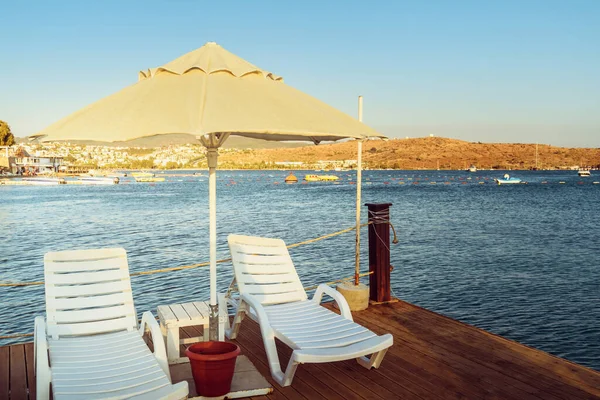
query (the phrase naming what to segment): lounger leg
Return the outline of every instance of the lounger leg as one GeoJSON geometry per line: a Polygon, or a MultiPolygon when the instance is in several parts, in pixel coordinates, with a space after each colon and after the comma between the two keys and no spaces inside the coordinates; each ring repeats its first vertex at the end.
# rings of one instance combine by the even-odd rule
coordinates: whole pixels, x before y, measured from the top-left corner
{"type": "Polygon", "coordinates": [[[276,346],[274,333],[270,327],[264,328],[261,324],[261,335],[263,339],[263,342],[267,356],[271,373],[273,379],[282,386],[290,386],[297,364],[293,353],[291,357],[285,374],[282,372],[279,360],[276,346]]]}
{"type": "Polygon", "coordinates": [[[360,365],[368,369],[375,368],[379,368],[380,365],[388,349],[387,348],[385,349],[380,351],[373,354],[372,354],[370,358],[364,357],[360,357],[356,359],[359,364],[360,365]]]}
{"type": "Polygon", "coordinates": [[[282,382],[278,381],[279,384],[284,387],[291,385],[293,379],[297,368],[299,364],[296,360],[295,354],[293,352],[291,357],[290,357],[283,381],[282,382]]]}
{"type": "Polygon", "coordinates": [[[180,356],[180,348],[179,327],[177,326],[175,327],[167,327],[167,333],[166,342],[168,363],[171,364],[178,360],[180,356]]]}
{"type": "Polygon", "coordinates": [[[226,331],[226,337],[232,340],[236,338],[239,331],[240,325],[246,312],[246,305],[242,300],[239,304],[235,315],[233,321],[231,328],[226,331]]]}

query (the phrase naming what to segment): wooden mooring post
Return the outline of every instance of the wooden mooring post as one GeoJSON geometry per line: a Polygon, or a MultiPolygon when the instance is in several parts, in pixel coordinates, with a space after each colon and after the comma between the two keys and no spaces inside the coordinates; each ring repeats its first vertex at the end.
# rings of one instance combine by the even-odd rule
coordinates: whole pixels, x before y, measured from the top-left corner
{"type": "Polygon", "coordinates": [[[369,270],[371,273],[369,277],[370,294],[369,301],[378,303],[391,301],[390,276],[390,240],[389,209],[392,203],[366,203],[368,210],[368,219],[369,223],[368,228],[369,258],[369,270]]]}

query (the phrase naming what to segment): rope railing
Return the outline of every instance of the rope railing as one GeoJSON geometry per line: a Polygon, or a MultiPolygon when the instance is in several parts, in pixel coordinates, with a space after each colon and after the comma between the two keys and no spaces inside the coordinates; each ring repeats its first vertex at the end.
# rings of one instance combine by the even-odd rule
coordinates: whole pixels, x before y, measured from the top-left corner
{"type": "MultiPolygon", "coordinates": [[[[133,276],[151,275],[161,273],[172,272],[196,268],[209,266],[210,262],[202,262],[202,263],[173,267],[149,270],[143,271],[131,272],[130,276],[135,277],[133,276]]],[[[287,248],[293,248],[308,244],[314,243],[326,239],[340,235],[355,230],[357,226],[353,226],[342,230],[314,238],[288,245],[287,248]]],[[[0,282],[0,287],[17,287],[30,286],[43,285],[45,281],[14,282],[5,282],[0,282]]],[[[231,261],[231,257],[223,259],[217,260],[217,264],[223,263],[231,261]]],[[[370,224],[371,222],[361,224],[361,228],[370,224]]]]}
{"type": "MultiPolygon", "coordinates": [[[[139,276],[178,271],[202,267],[209,266],[209,261],[200,263],[182,266],[142,271],[132,272],[129,276],[139,276]]],[[[287,248],[293,248],[313,243],[347,233],[356,229],[356,225],[348,228],[325,235],[288,245],[287,248]]],[[[0,282],[0,287],[23,287],[28,286],[43,285],[45,281],[30,281],[28,282],[0,282]]],[[[34,333],[15,333],[17,334],[0,335],[0,340],[7,339],[13,339],[27,337],[32,337],[34,333]]],[[[324,283],[329,285],[353,280],[354,276],[348,277],[324,283]]],[[[217,264],[224,263],[232,260],[230,258],[217,260],[217,264]]],[[[307,291],[314,290],[319,286],[315,285],[303,288],[307,291]]],[[[359,274],[359,277],[369,276],[372,272],[359,274]]],[[[373,222],[369,222],[367,223],[361,224],[361,227],[367,226],[373,222]]]]}
{"type": "MultiPolygon", "coordinates": [[[[19,333],[15,334],[5,335],[0,335],[0,340],[5,339],[12,339],[26,337],[30,337],[34,335],[33,333],[19,333]]],[[[350,277],[344,278],[328,282],[324,284],[330,285],[350,281],[355,278],[352,276],[350,277]]],[[[312,286],[304,287],[304,290],[307,291],[315,290],[319,285],[314,285],[312,286]]],[[[360,278],[371,275],[374,272],[370,272],[358,274],[360,278]]]]}

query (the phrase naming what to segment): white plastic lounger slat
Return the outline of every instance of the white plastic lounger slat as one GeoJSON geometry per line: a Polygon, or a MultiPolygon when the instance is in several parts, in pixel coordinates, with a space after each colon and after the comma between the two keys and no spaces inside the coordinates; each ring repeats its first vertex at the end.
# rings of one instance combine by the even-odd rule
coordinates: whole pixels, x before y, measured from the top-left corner
{"type": "Polygon", "coordinates": [[[53,372],[53,376],[67,378],[70,376],[77,376],[78,374],[99,373],[118,367],[121,368],[125,368],[134,370],[141,369],[145,366],[156,365],[155,360],[146,354],[137,354],[125,360],[122,360],[118,363],[113,362],[99,363],[96,365],[86,365],[82,363],[59,363],[52,367],[57,369],[53,372]]]}
{"type": "MultiPolygon", "coordinates": [[[[159,399],[163,400],[172,399],[182,399],[186,398],[188,393],[187,386],[183,386],[180,384],[175,385],[168,385],[155,387],[150,385],[140,389],[136,394],[127,393],[127,394],[114,393],[109,397],[101,394],[95,395],[86,395],[85,398],[91,400],[96,400],[100,399],[105,400],[119,400],[123,399],[132,400],[154,400],[159,399]]],[[[82,396],[78,394],[66,394],[61,396],[56,400],[81,400],[82,396]]]]}
{"type": "Polygon", "coordinates": [[[272,267],[280,267],[284,268],[289,269],[294,266],[290,262],[288,255],[262,255],[249,253],[245,248],[243,254],[241,251],[236,254],[236,261],[241,267],[248,266],[263,266],[267,268],[272,267]]]}
{"type": "Polygon", "coordinates": [[[73,383],[90,381],[97,381],[105,379],[116,379],[121,377],[130,376],[137,374],[143,374],[150,371],[160,371],[160,368],[154,363],[145,363],[136,368],[130,367],[132,366],[120,367],[120,365],[116,365],[108,369],[100,371],[91,371],[83,372],[77,371],[73,373],[69,373],[69,381],[73,383]]]}
{"type": "Polygon", "coordinates": [[[86,285],[58,286],[46,286],[46,295],[56,297],[87,297],[91,296],[115,293],[130,290],[130,284],[129,280],[120,280],[118,281],[86,285]]]}
{"type": "Polygon", "coordinates": [[[277,305],[273,305],[265,306],[265,310],[271,315],[280,314],[297,313],[295,312],[301,313],[309,309],[315,309],[315,302],[299,301],[301,302],[296,302],[277,305]]]}
{"type": "Polygon", "coordinates": [[[88,347],[91,346],[92,348],[100,346],[105,348],[109,346],[119,345],[122,343],[130,343],[138,339],[133,337],[134,332],[130,332],[120,331],[122,332],[107,333],[102,335],[75,337],[71,337],[59,340],[49,339],[53,347],[62,350],[66,348],[88,347]]]}
{"type": "Polygon", "coordinates": [[[71,324],[48,324],[49,333],[54,331],[59,336],[85,335],[103,333],[113,332],[126,329],[131,328],[131,317],[122,317],[117,319],[111,320],[109,324],[105,321],[88,322],[71,324]]]}
{"type": "Polygon", "coordinates": [[[232,256],[235,256],[239,254],[245,254],[268,255],[285,255],[289,254],[287,249],[284,245],[284,247],[273,246],[268,244],[262,245],[258,245],[246,243],[236,243],[237,247],[232,251],[232,256]]]}
{"type": "Polygon", "coordinates": [[[60,384],[54,385],[58,392],[59,391],[64,393],[73,392],[80,392],[81,390],[90,391],[96,391],[99,389],[103,390],[120,389],[147,383],[153,381],[162,380],[162,383],[169,383],[163,371],[159,368],[153,370],[139,371],[135,373],[124,374],[120,376],[115,376],[108,378],[99,379],[95,378],[88,379],[87,381],[69,380],[61,381],[60,384]]]}
{"type": "Polygon", "coordinates": [[[254,274],[244,273],[240,274],[240,281],[245,284],[261,284],[278,283],[282,283],[297,282],[296,275],[288,272],[283,273],[261,274],[254,274]]]}
{"type": "MultiPolygon", "coordinates": [[[[134,348],[140,346],[139,342],[132,343],[129,339],[126,341],[122,341],[114,342],[110,343],[110,346],[100,343],[95,343],[88,346],[74,345],[58,346],[53,343],[52,345],[54,349],[59,349],[60,353],[67,357],[70,354],[79,354],[83,352],[87,354],[90,352],[100,352],[105,354],[117,352],[122,352],[127,349],[134,348]]],[[[57,343],[63,340],[59,340],[54,342],[57,343]]]]}
{"type": "Polygon", "coordinates": [[[295,343],[307,340],[313,340],[317,341],[323,339],[331,338],[337,335],[342,336],[342,335],[362,333],[370,331],[365,328],[355,323],[351,323],[351,325],[346,326],[338,328],[333,327],[323,330],[306,330],[303,332],[298,332],[291,335],[286,335],[291,337],[295,343]]]}
{"type": "Polygon", "coordinates": [[[127,265],[126,259],[120,258],[117,259],[89,261],[80,263],[78,262],[51,262],[50,265],[51,269],[47,272],[53,274],[55,273],[78,272],[90,272],[106,270],[117,270],[127,265]]]}
{"type": "Polygon", "coordinates": [[[59,285],[80,284],[86,284],[100,282],[105,282],[125,279],[129,279],[129,277],[126,270],[122,269],[118,269],[114,270],[108,270],[88,272],[66,273],[56,273],[48,274],[45,278],[47,284],[59,285]]]}
{"type": "Polygon", "coordinates": [[[95,307],[104,307],[125,304],[130,304],[133,308],[133,304],[131,301],[131,294],[122,292],[118,293],[108,294],[103,295],[86,297],[60,298],[55,298],[47,299],[47,308],[56,310],[90,308],[95,307]]]}
{"type": "MultiPolygon", "coordinates": [[[[118,359],[131,354],[141,354],[147,347],[143,341],[140,343],[131,343],[123,344],[120,346],[112,346],[101,351],[98,349],[94,349],[99,353],[98,360],[107,359],[118,359]]],[[[77,362],[81,360],[89,360],[90,358],[89,352],[83,351],[82,347],[69,352],[70,349],[66,349],[61,353],[60,362],[77,362]]]]}
{"type": "MultiPolygon", "coordinates": [[[[268,276],[273,275],[278,275],[284,273],[288,273],[288,269],[284,268],[280,265],[275,266],[273,265],[253,265],[245,264],[239,266],[239,272],[247,275],[250,274],[259,276],[264,275],[268,276]]],[[[246,279],[240,278],[240,282],[244,283],[246,279]]]]}
{"type": "Polygon", "coordinates": [[[53,252],[46,253],[44,259],[45,263],[54,261],[59,262],[73,261],[76,262],[86,262],[92,260],[101,260],[117,258],[126,258],[126,251],[122,248],[104,248],[102,249],[76,250],[53,252]]]}
{"type": "MultiPolygon", "coordinates": [[[[121,361],[125,361],[129,358],[134,359],[142,359],[145,357],[151,356],[151,353],[143,348],[138,347],[130,349],[125,355],[123,351],[115,353],[102,353],[93,358],[94,362],[99,365],[115,365],[121,361]]],[[[79,364],[84,368],[86,368],[86,364],[92,359],[88,355],[87,359],[84,354],[62,354],[62,357],[51,357],[55,366],[59,366],[62,364],[66,364],[75,366],[79,364]]]]}
{"type": "Polygon", "coordinates": [[[295,321],[277,322],[273,322],[271,325],[276,328],[282,330],[291,330],[289,331],[298,330],[302,331],[309,329],[313,326],[317,325],[324,326],[331,325],[329,324],[339,325],[340,321],[340,317],[335,315],[328,315],[326,316],[321,316],[317,318],[309,319],[299,319],[295,321]]]}
{"type": "Polygon", "coordinates": [[[323,362],[330,362],[333,360],[339,360],[356,358],[382,351],[392,346],[393,342],[393,337],[390,333],[381,336],[377,336],[342,348],[337,347],[313,349],[294,350],[297,361],[301,363],[308,362],[318,363],[323,362]],[[344,358],[339,357],[343,354],[344,358]]]}
{"type": "Polygon", "coordinates": [[[299,342],[295,342],[298,347],[303,350],[308,349],[316,349],[337,347],[341,347],[351,345],[377,336],[372,332],[368,331],[363,333],[358,334],[350,335],[346,337],[337,338],[329,340],[315,341],[299,342]]]}
{"type": "Polygon", "coordinates": [[[126,398],[132,395],[163,387],[169,385],[170,383],[166,377],[159,377],[138,382],[120,385],[115,384],[104,387],[60,387],[56,392],[56,397],[73,394],[73,395],[77,395],[82,399],[95,399],[93,398],[103,399],[107,397],[112,399],[111,395],[116,396],[124,396],[116,398],[126,398]]]}
{"type": "Polygon", "coordinates": [[[64,323],[68,322],[72,323],[87,322],[118,318],[128,316],[133,316],[133,314],[127,314],[132,312],[131,307],[123,305],[117,305],[119,306],[106,307],[93,309],[77,310],[63,311],[57,310],[53,316],[54,322],[60,323],[64,323]]]}
{"type": "Polygon", "coordinates": [[[299,286],[295,283],[284,283],[262,284],[245,284],[245,293],[249,293],[254,295],[261,294],[275,294],[292,293],[304,289],[297,287],[299,286]]]}
{"type": "Polygon", "coordinates": [[[288,302],[293,301],[298,301],[303,300],[303,293],[305,296],[305,292],[300,293],[298,292],[294,292],[290,293],[279,294],[265,295],[255,295],[254,297],[262,304],[276,304],[288,302]]]}
{"type": "Polygon", "coordinates": [[[306,307],[301,310],[296,310],[272,311],[267,308],[266,311],[270,321],[274,321],[283,322],[290,320],[291,321],[297,321],[298,318],[307,319],[317,316],[322,317],[333,315],[339,315],[330,311],[319,305],[314,305],[314,302],[312,307],[306,307]]]}

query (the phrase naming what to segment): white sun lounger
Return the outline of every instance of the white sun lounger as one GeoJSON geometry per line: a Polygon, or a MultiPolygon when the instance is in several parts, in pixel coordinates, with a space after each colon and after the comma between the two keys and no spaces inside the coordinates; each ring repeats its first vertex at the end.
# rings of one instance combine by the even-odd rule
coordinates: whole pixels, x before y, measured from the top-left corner
{"type": "Polygon", "coordinates": [[[46,310],[46,318],[39,316],[35,318],[34,351],[37,391],[37,399],[49,399],[51,382],[53,399],[187,399],[188,386],[186,381],[173,385],[171,381],[162,333],[152,313],[144,312],[139,329],[133,299],[126,253],[123,248],[48,252],[44,259],[46,310]],[[151,334],[154,346],[153,354],[142,338],[147,327],[151,334]]]}
{"type": "Polygon", "coordinates": [[[234,339],[237,335],[242,318],[246,313],[259,324],[273,379],[283,386],[290,386],[298,364],[332,362],[356,358],[360,365],[368,369],[372,367],[378,368],[387,350],[393,343],[393,336],[389,334],[379,336],[353,321],[347,302],[340,293],[326,285],[321,284],[311,300],[309,300],[295,269],[285,243],[281,240],[235,235],[229,235],[228,239],[236,281],[240,294],[240,299],[232,327],[227,333],[228,338],[234,339]],[[293,349],[285,374],[282,372],[276,348],[275,337],[293,349]],[[320,303],[324,294],[331,296],[339,306],[341,315],[322,307],[320,303]]]}

